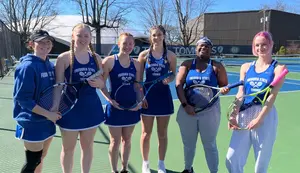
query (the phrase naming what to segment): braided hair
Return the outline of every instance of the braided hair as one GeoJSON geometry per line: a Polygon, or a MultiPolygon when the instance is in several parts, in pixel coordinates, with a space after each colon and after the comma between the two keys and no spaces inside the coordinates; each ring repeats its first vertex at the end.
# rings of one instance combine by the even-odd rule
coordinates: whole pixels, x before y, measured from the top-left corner
{"type": "MultiPolygon", "coordinates": [[[[72,38],[70,46],[70,75],[69,82],[72,83],[72,76],[74,61],[75,56],[74,49],[74,45],[75,41],[72,39],[74,38],[72,38]]],[[[91,43],[90,42],[88,47],[91,53],[92,53],[92,58],[93,56],[95,63],[96,61],[97,69],[98,71],[99,69],[99,63],[95,52],[93,47],[91,43]]],[[[75,25],[72,30],[72,35],[74,31],[74,30],[78,28],[87,28],[91,35],[91,30],[89,26],[89,25],[81,23],[76,25],[75,25]]]]}

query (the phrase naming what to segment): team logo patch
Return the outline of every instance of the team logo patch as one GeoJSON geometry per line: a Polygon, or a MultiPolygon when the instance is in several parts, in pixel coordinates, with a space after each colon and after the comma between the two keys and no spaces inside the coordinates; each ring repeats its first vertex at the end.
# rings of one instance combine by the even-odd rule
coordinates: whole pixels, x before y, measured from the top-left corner
{"type": "Polygon", "coordinates": [[[78,73],[80,74],[79,75],[83,78],[86,78],[90,76],[91,74],[92,76],[92,72],[90,71],[86,72],[82,71],[78,73]]]}
{"type": "Polygon", "coordinates": [[[252,81],[249,83],[252,88],[258,88],[262,86],[263,84],[263,82],[259,81],[252,81]]]}

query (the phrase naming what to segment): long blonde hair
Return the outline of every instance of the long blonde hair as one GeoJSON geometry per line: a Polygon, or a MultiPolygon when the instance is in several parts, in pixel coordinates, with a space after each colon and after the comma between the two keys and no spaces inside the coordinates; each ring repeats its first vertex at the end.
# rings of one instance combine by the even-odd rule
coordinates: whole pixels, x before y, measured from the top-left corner
{"type": "MultiPolygon", "coordinates": [[[[75,54],[74,51],[74,42],[75,42],[72,37],[70,48],[70,77],[69,82],[72,83],[72,76],[74,61],[75,54]]],[[[91,43],[89,43],[89,49],[92,54],[93,57],[95,62],[96,62],[97,68],[98,71],[99,69],[99,63],[95,52],[93,47],[91,43]]],[[[92,34],[89,25],[81,23],[76,25],[75,25],[72,30],[72,36],[74,31],[74,30],[78,28],[87,28],[91,35],[92,34]]]]}
{"type": "Polygon", "coordinates": [[[127,32],[124,32],[119,35],[118,44],[120,43],[121,38],[126,37],[131,37],[135,43],[135,41],[134,38],[132,34],[127,32]]]}

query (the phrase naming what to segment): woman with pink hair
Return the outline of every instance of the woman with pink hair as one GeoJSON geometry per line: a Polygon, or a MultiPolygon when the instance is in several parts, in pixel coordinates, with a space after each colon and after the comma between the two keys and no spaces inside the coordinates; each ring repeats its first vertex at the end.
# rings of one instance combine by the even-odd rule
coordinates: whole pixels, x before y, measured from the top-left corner
{"type": "MultiPolygon", "coordinates": [[[[267,172],[272,153],[273,146],[275,142],[278,119],[277,112],[274,103],[277,95],[284,81],[282,78],[278,85],[275,86],[268,97],[266,103],[258,114],[256,118],[251,121],[248,126],[248,130],[237,130],[237,128],[229,124],[229,128],[233,130],[232,136],[226,158],[226,165],[229,173],[244,173],[243,169],[246,163],[250,148],[253,146],[255,159],[256,160],[254,173],[265,173],[267,172]]],[[[271,84],[274,78],[278,77],[286,67],[283,65],[279,65],[277,61],[272,58],[272,54],[273,42],[271,34],[268,32],[263,31],[258,33],[254,36],[252,47],[253,55],[257,56],[257,60],[249,63],[245,63],[241,66],[240,73],[240,80],[244,80],[244,86],[240,86],[235,98],[239,98],[244,95],[248,95],[257,91],[258,90],[262,90],[271,84]],[[252,83],[262,82],[262,85],[259,86],[252,83]]],[[[243,104],[247,104],[253,102],[253,99],[248,101],[244,100],[243,104]]],[[[237,122],[231,122],[231,124],[235,124],[237,122]]],[[[230,121],[236,121],[235,119],[230,121]]]]}

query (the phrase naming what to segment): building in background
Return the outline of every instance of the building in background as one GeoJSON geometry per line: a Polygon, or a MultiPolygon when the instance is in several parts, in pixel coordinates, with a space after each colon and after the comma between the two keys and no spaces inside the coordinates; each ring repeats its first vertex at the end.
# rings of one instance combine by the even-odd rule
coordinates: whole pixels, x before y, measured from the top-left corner
{"type": "MultiPolygon", "coordinates": [[[[209,37],[213,41],[215,45],[229,45],[244,46],[248,46],[252,44],[252,40],[255,34],[260,31],[265,30],[271,32],[273,37],[274,43],[274,52],[277,52],[281,46],[285,46],[287,50],[293,48],[294,50],[297,46],[300,50],[300,28],[300,15],[281,11],[273,10],[257,10],[255,11],[241,11],[233,12],[211,13],[205,13],[203,17],[204,26],[203,29],[203,35],[209,37]]],[[[237,49],[233,51],[239,52],[237,49]]]]}

